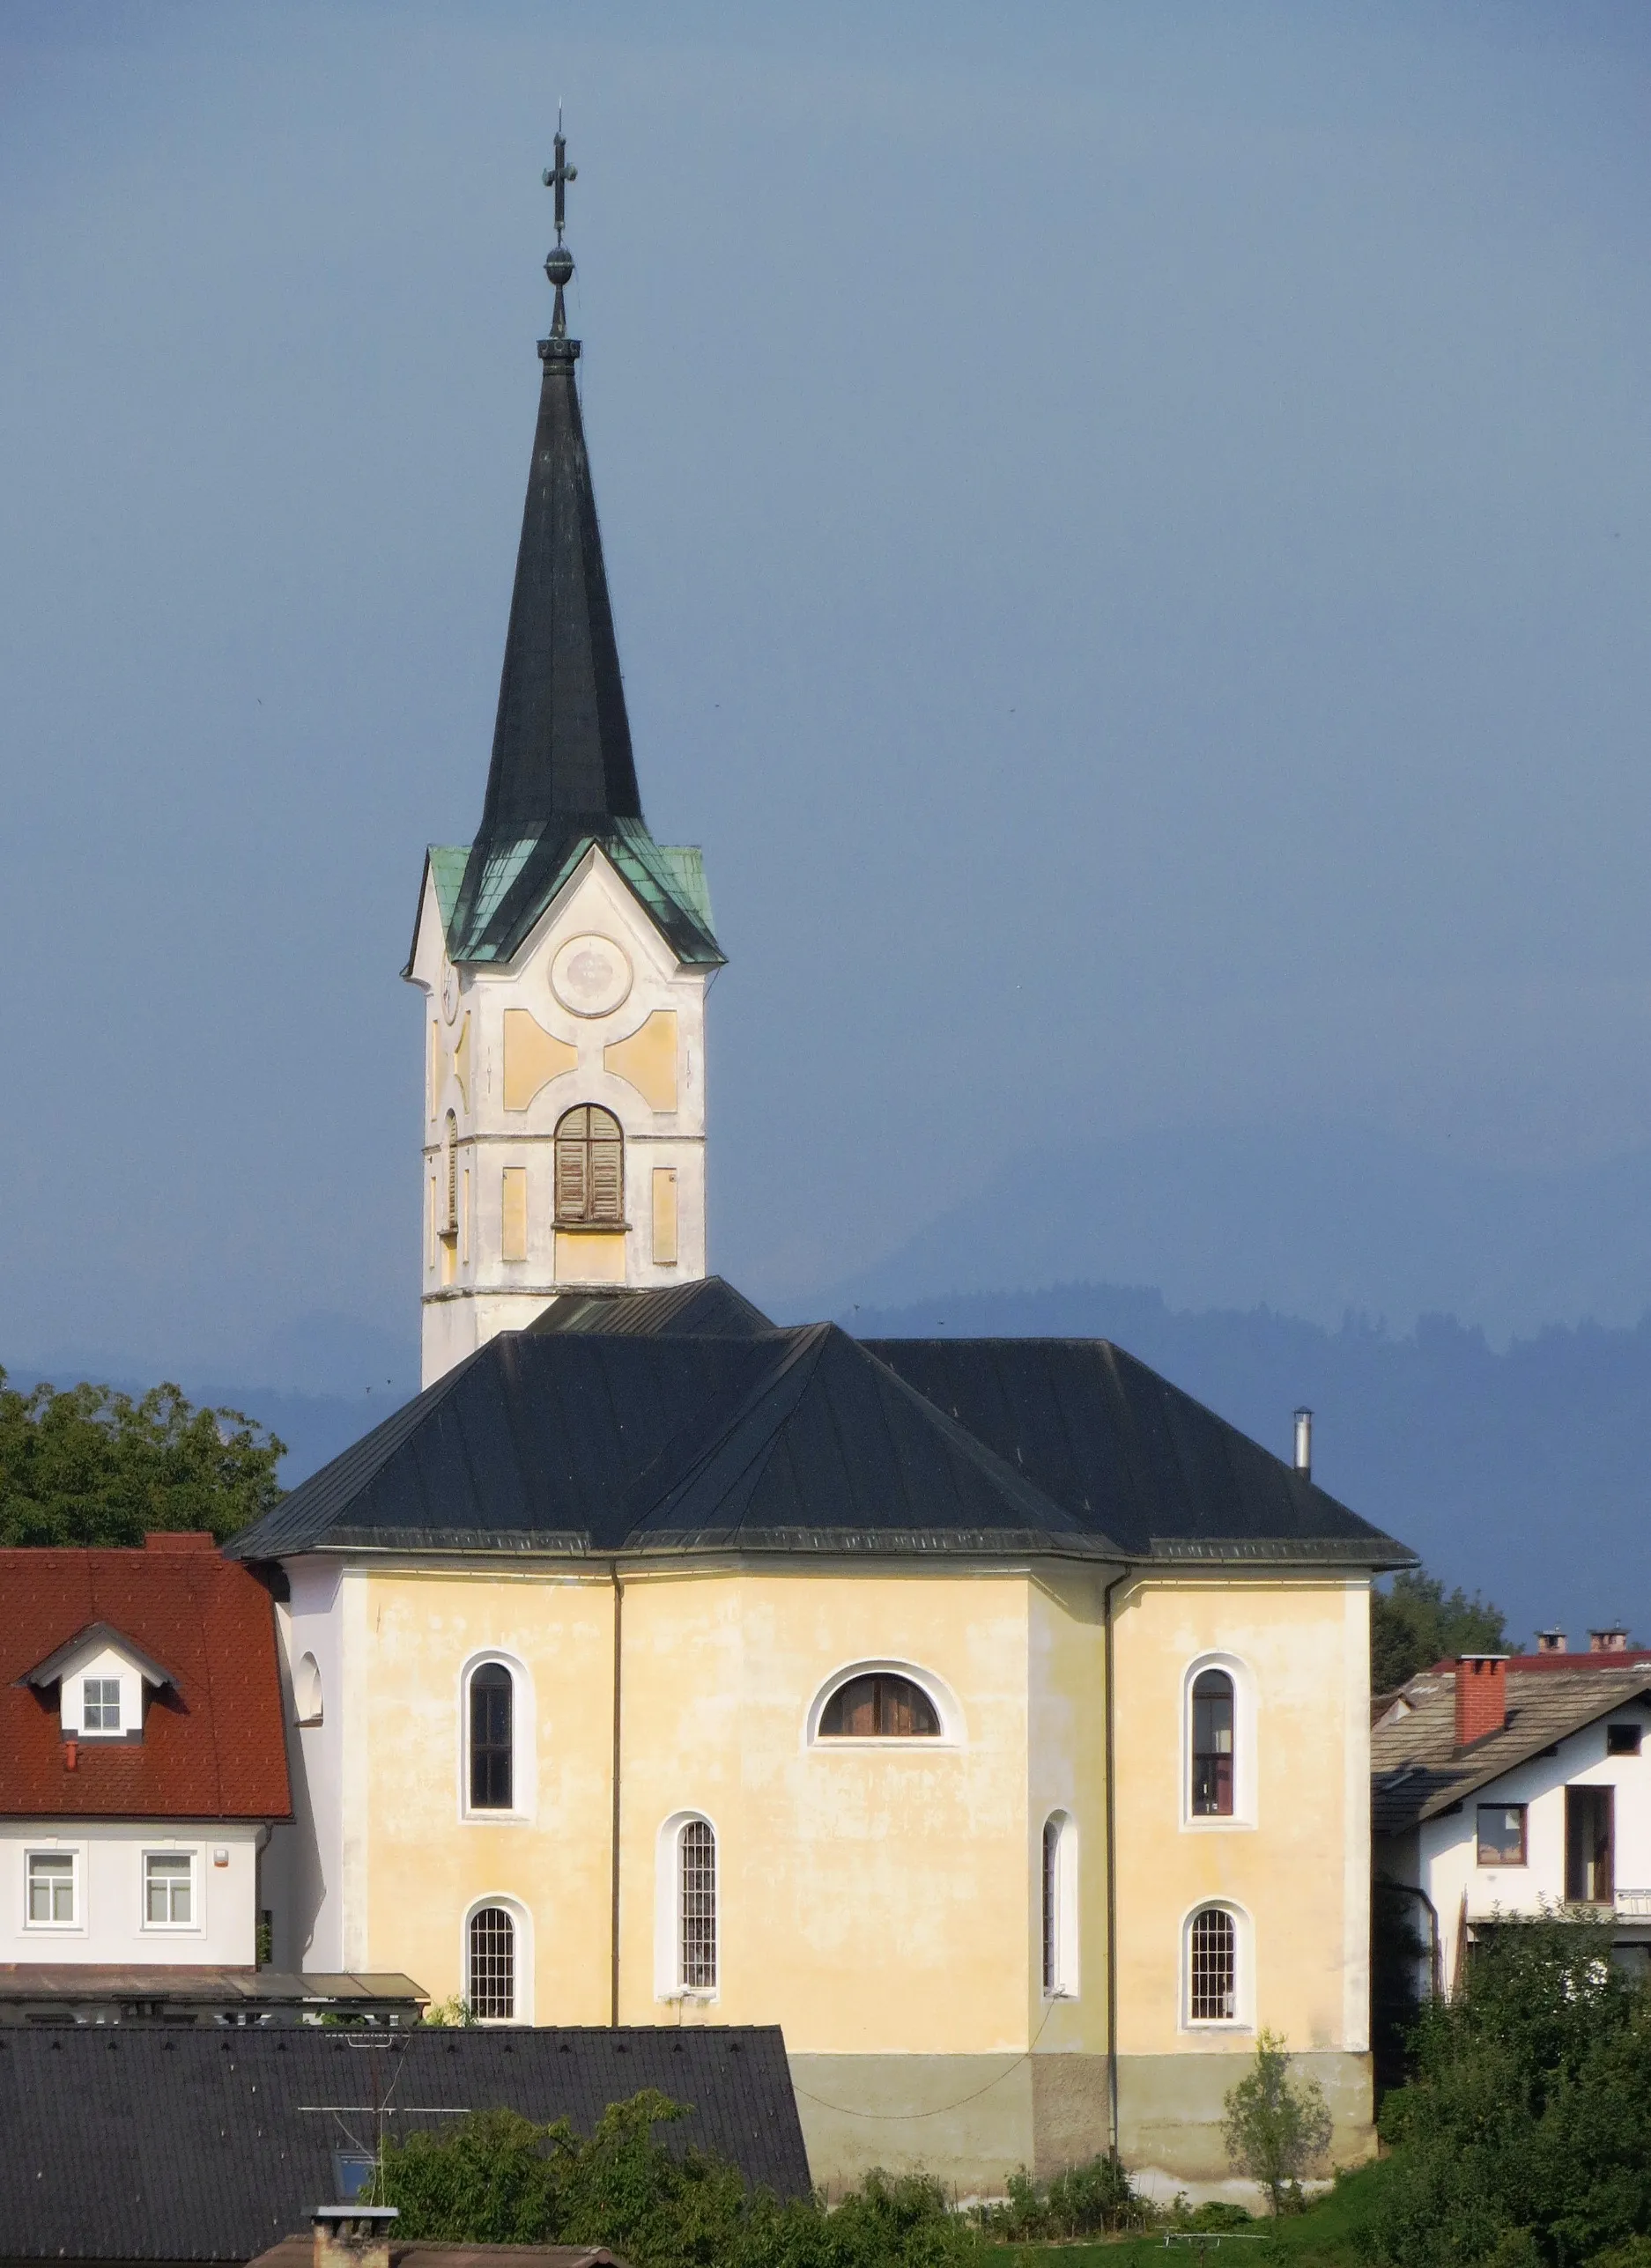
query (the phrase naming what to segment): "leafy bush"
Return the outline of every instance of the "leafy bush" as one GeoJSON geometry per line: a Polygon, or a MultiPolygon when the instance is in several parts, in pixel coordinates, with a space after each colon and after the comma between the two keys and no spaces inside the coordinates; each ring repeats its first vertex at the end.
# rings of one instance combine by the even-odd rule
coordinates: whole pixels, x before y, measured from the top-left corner
{"type": "Polygon", "coordinates": [[[1416,2079],[1383,2105],[1383,2135],[1396,2146],[1378,2198],[1370,2236],[1374,2258],[1395,2268],[1570,2268],[1610,2258],[1613,2268],[1651,2268],[1651,1996],[1610,1961],[1609,1926],[1558,1917],[1488,1930],[1475,1950],[1459,1999],[1428,2007],[1413,2034],[1416,2079]]]}
{"type": "Polygon", "coordinates": [[[589,2138],[580,2138],[566,2120],[544,2127],[507,2109],[478,2112],[443,2135],[419,2133],[385,2146],[374,2194],[399,2208],[398,2237],[470,2242],[606,2244],[639,2268],[980,2268],[983,2249],[977,2230],[950,2209],[939,2184],[922,2176],[873,2174],[829,2215],[818,2198],[780,2201],[766,2191],[749,2191],[737,2168],[698,2149],[674,2155],[655,2139],[655,2127],[681,2118],[684,2109],[654,2091],[610,2107],[589,2138]]]}
{"type": "Polygon", "coordinates": [[[1003,2241],[1025,2242],[1105,2235],[1149,2227],[1156,2217],[1155,2209],[1135,2190],[1119,2158],[1107,2153],[1060,2174],[1046,2183],[1036,2183],[1024,2168],[1009,2180],[1007,2201],[979,2207],[975,2217],[983,2230],[1003,2241]]]}

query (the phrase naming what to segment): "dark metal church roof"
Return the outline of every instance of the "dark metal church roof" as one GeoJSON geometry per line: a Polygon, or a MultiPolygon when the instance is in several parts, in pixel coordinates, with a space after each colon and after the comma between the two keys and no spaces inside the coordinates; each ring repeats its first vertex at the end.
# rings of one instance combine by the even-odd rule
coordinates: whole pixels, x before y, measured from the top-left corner
{"type": "Polygon", "coordinates": [[[784,2197],[806,2193],[810,2177],[781,2033],[778,2027],[415,2029],[401,2036],[309,2028],[200,2030],[126,2026],[0,2031],[0,2258],[240,2262],[307,2225],[315,2204],[340,2197],[334,2153],[374,2150],[378,2138],[449,2128],[462,2111],[506,2105],[544,2124],[563,2117],[588,2133],[607,2106],[649,2087],[691,2108],[689,2117],[656,2131],[675,2151],[696,2145],[736,2164],[750,2183],[784,2197]]]}
{"type": "Polygon", "coordinates": [[[722,1549],[794,1554],[1060,1555],[1097,1559],[1408,1564],[1412,1555],[1158,1375],[1106,1341],[938,1340],[861,1343],[831,1323],[779,1329],[719,1278],[656,1292],[565,1295],[528,1331],[498,1336],[299,1488],[228,1547],[237,1557],[267,1560],[313,1550],[603,1554],[722,1549]]]}
{"type": "Polygon", "coordinates": [[[580,344],[554,331],[540,344],[543,373],[482,824],[464,862],[452,910],[442,906],[449,957],[455,962],[509,960],[593,846],[599,846],[643,903],[684,963],[720,964],[698,852],[657,846],[644,823],[575,378],[580,344]]]}

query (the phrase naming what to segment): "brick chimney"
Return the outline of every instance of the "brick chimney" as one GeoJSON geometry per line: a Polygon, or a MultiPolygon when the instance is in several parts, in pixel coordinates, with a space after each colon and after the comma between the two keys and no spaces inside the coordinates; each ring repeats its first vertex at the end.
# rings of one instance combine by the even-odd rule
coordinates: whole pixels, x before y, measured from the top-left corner
{"type": "Polygon", "coordinates": [[[1629,1633],[1625,1626],[1615,1624],[1604,1628],[1590,1629],[1588,1635],[1590,1653],[1607,1653],[1626,1651],[1629,1646],[1629,1633]]]}
{"type": "Polygon", "coordinates": [[[1555,1626],[1538,1631],[1536,1635],[1536,1650],[1539,1654],[1566,1654],[1568,1650],[1567,1635],[1563,1629],[1555,1626]]]}
{"type": "Polygon", "coordinates": [[[397,2208],[352,2204],[320,2205],[313,2209],[313,2268],[390,2268],[390,2238],[397,2216],[397,2208]]]}
{"type": "Polygon", "coordinates": [[[1507,1720],[1507,1655],[1464,1655],[1458,1659],[1455,1670],[1455,1745],[1462,1749],[1504,1727],[1507,1720]]]}
{"type": "Polygon", "coordinates": [[[216,1539],[210,1532],[152,1531],[145,1533],[143,1545],[146,1550],[160,1552],[198,1552],[215,1553],[217,1549],[216,1539]]]}

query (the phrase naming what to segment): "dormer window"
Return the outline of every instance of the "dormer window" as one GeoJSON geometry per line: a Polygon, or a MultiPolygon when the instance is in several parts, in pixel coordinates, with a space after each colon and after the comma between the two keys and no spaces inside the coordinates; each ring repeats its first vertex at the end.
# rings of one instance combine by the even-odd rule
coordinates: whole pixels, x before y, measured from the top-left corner
{"type": "Polygon", "coordinates": [[[85,1679],[82,1717],[82,1729],[85,1733],[118,1733],[122,1728],[121,1682],[117,1676],[85,1679]]]}
{"type": "Polygon", "coordinates": [[[54,1691],[61,1730],[65,1740],[127,1743],[142,1740],[146,1689],[177,1688],[174,1674],[110,1624],[90,1624],[26,1673],[26,1681],[50,1703],[54,1691]]]}

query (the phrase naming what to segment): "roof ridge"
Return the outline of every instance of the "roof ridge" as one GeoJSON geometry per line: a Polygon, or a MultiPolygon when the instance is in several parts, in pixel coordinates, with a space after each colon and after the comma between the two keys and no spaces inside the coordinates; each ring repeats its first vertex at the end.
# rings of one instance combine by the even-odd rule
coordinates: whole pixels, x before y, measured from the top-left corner
{"type": "Polygon", "coordinates": [[[833,1326],[817,1324],[793,1327],[782,1333],[786,1342],[746,1392],[720,1430],[701,1447],[666,1489],[633,1518],[625,1540],[627,1543],[670,1499],[685,1494],[715,1458],[796,1370],[789,1402],[771,1412],[766,1430],[736,1474],[727,1495],[756,1468],[759,1478],[773,1452],[775,1437],[806,1388],[833,1326]]]}

